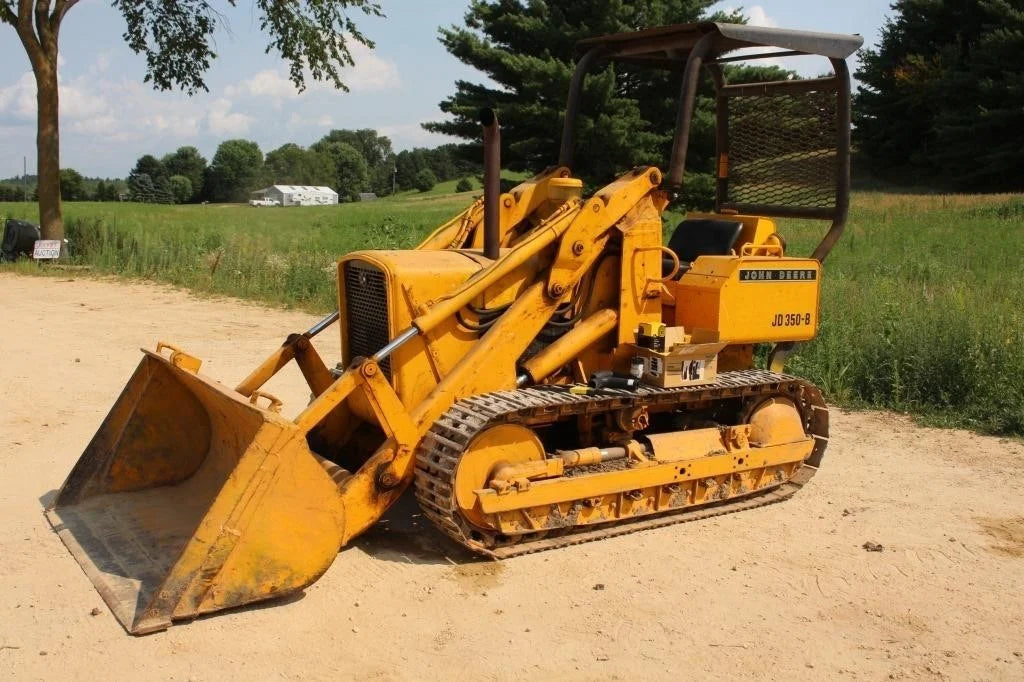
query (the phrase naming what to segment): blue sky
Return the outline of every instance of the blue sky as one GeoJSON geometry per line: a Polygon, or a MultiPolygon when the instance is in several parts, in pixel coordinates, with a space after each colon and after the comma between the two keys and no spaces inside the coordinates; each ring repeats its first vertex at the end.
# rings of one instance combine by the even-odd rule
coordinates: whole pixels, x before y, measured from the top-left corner
{"type": "MultiPolygon", "coordinates": [[[[230,29],[215,36],[218,56],[207,75],[208,92],[190,98],[178,92],[156,92],[142,82],[145,61],[122,44],[123,21],[107,0],[83,0],[68,13],[61,35],[61,107],[62,165],[91,176],[124,177],[138,157],[149,152],[159,156],[183,145],[195,145],[209,160],[221,140],[238,137],[256,140],[265,152],[291,141],[307,146],[332,128],[375,128],[391,138],[396,149],[442,144],[446,138],[423,131],[419,124],[442,116],[436,105],[453,90],[456,79],[479,80],[479,75],[448,54],[437,40],[437,27],[461,22],[468,0],[379,0],[388,18],[361,18],[360,29],[377,43],[375,51],[354,50],[357,65],[343,76],[352,91],[348,94],[313,84],[304,94],[295,93],[281,60],[263,53],[266,42],[258,27],[251,3],[241,0],[237,8],[224,10],[230,29]]],[[[0,23],[0,178],[21,174],[22,157],[27,155],[30,174],[35,170],[35,87],[26,56],[12,27],[0,23]]],[[[891,0],[854,0],[839,4],[814,0],[764,0],[758,4],[722,1],[715,8],[743,8],[752,23],[813,30],[861,33],[869,45],[875,42],[891,0]]],[[[800,69],[800,59],[786,65],[800,69]]]]}

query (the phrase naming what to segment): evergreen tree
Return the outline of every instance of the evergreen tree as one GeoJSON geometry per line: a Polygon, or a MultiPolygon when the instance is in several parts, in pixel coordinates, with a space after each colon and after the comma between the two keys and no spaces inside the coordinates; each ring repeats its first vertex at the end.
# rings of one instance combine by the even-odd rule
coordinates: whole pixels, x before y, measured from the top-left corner
{"type": "Polygon", "coordinates": [[[892,179],[930,180],[960,190],[1018,190],[1023,188],[1024,146],[1020,143],[1024,122],[1024,67],[1020,58],[1024,51],[1024,3],[1019,0],[898,0],[892,5],[895,13],[883,27],[878,49],[863,49],[857,77],[861,83],[854,101],[855,141],[874,172],[892,179]]]}
{"type": "Polygon", "coordinates": [[[168,176],[167,170],[159,159],[152,155],[146,154],[139,158],[132,170],[130,174],[144,174],[150,177],[151,180],[155,182],[160,178],[168,176]]]}
{"type": "MultiPolygon", "coordinates": [[[[710,18],[742,22],[740,14],[704,16],[715,0],[582,0],[572,3],[555,0],[473,0],[465,16],[465,25],[441,29],[441,42],[456,58],[486,75],[496,86],[459,80],[454,94],[439,104],[450,120],[424,124],[427,129],[473,141],[459,149],[465,158],[479,161],[482,157],[478,111],[485,106],[496,106],[502,128],[502,165],[508,169],[536,171],[556,162],[568,87],[575,61],[574,43],[585,38],[667,24],[685,23],[710,18]]],[[[622,171],[640,163],[667,164],[676,116],[680,74],[661,70],[628,71],[624,65],[596,65],[584,82],[573,173],[590,181],[603,184],[622,171]]],[[[711,172],[713,162],[713,102],[706,96],[700,99],[690,146],[689,170],[711,172]]],[[[743,69],[753,81],[786,78],[787,72],[777,68],[743,69]]],[[[705,82],[703,92],[710,95],[711,82],[705,82]]]]}
{"type": "Polygon", "coordinates": [[[151,177],[148,174],[132,172],[129,176],[127,181],[131,200],[136,202],[149,203],[154,201],[155,191],[154,185],[151,177]]]}

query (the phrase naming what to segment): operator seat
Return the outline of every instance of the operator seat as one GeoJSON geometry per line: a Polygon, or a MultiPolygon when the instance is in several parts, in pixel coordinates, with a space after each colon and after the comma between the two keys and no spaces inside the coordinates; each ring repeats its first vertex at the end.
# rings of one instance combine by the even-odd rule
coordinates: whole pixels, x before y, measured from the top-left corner
{"type": "MultiPolygon", "coordinates": [[[[680,267],[676,280],[687,271],[694,260],[703,255],[729,255],[742,229],[742,223],[738,221],[715,219],[683,219],[675,229],[667,246],[678,256],[680,267]]],[[[663,276],[668,276],[674,265],[670,257],[663,257],[662,263],[663,276]]]]}

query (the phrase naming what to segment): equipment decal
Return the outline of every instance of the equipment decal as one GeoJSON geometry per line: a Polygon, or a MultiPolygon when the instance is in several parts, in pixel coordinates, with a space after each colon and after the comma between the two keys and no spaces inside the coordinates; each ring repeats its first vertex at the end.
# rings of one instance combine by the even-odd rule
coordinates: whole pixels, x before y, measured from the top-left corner
{"type": "Polygon", "coordinates": [[[815,281],[817,277],[817,271],[814,269],[808,269],[801,268],[797,269],[739,269],[739,282],[800,282],[815,281]]]}
{"type": "Polygon", "coordinates": [[[774,315],[771,324],[772,327],[806,326],[811,324],[811,313],[808,312],[804,313],[778,313],[774,315]]]}

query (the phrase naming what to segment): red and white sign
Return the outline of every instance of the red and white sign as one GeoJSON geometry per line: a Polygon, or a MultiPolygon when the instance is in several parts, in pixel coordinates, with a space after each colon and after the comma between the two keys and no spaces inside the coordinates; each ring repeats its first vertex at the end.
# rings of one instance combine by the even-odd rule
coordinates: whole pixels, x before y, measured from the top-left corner
{"type": "Polygon", "coordinates": [[[33,259],[58,259],[60,255],[61,244],[61,240],[36,240],[34,244],[33,259]]]}

